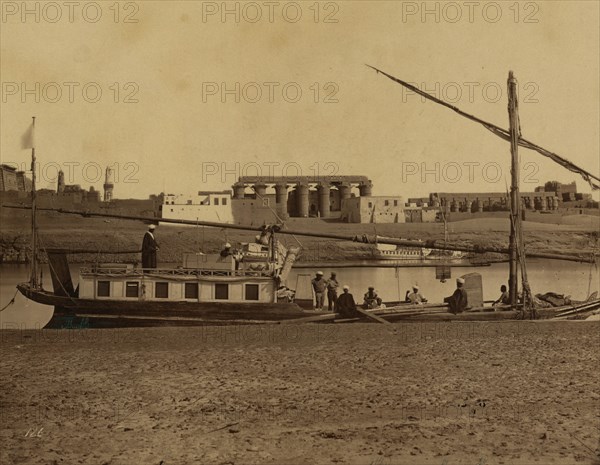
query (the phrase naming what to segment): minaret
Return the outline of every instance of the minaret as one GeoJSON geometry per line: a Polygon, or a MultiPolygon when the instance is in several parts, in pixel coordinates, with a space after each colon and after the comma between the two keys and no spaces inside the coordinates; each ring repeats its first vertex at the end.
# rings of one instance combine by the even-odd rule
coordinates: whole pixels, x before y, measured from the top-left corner
{"type": "Polygon", "coordinates": [[[108,202],[112,201],[113,197],[113,170],[107,166],[105,173],[105,181],[103,186],[104,190],[104,202],[108,202]]]}
{"type": "Polygon", "coordinates": [[[64,173],[61,169],[58,173],[57,186],[57,193],[63,193],[65,189],[65,184],[64,173]]]}

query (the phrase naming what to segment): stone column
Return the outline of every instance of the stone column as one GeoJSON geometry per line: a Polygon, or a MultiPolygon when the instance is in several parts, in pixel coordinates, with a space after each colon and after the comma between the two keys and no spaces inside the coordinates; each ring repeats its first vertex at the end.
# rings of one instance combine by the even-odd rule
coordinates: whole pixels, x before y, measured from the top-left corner
{"type": "Polygon", "coordinates": [[[483,206],[484,208],[483,201],[479,199],[478,198],[476,202],[477,204],[477,209],[479,213],[483,212],[483,206]]]}
{"type": "Polygon", "coordinates": [[[232,186],[233,190],[233,197],[236,199],[243,199],[245,195],[245,185],[242,183],[237,183],[232,186]]]}
{"type": "Polygon", "coordinates": [[[318,186],[318,195],[319,203],[318,201],[319,206],[320,216],[325,218],[330,216],[330,185],[322,181],[318,186]]]}
{"type": "Polygon", "coordinates": [[[351,188],[350,184],[346,183],[338,184],[338,188],[340,196],[340,205],[342,204],[344,199],[347,199],[351,197],[351,188]]]}
{"type": "Polygon", "coordinates": [[[288,185],[284,183],[275,185],[276,197],[276,209],[279,215],[283,216],[287,215],[287,211],[288,193],[287,191],[288,185]]]}
{"type": "Polygon", "coordinates": [[[372,185],[371,181],[369,181],[365,184],[360,184],[359,187],[360,196],[364,197],[367,196],[367,197],[372,195],[372,185]]]}
{"type": "Polygon", "coordinates": [[[308,184],[297,183],[296,188],[297,211],[298,217],[309,217],[309,188],[308,184]]]}
{"type": "Polygon", "coordinates": [[[263,198],[266,194],[267,185],[263,183],[257,183],[253,185],[255,193],[263,198]]]}

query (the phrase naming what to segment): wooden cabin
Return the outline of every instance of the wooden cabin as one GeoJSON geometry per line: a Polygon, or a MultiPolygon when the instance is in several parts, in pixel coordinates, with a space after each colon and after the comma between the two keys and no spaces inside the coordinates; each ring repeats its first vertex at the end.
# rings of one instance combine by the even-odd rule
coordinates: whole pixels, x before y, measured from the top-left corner
{"type": "Polygon", "coordinates": [[[276,303],[276,281],[272,262],[254,260],[241,263],[232,256],[222,257],[218,254],[185,254],[183,266],[174,268],[141,269],[129,264],[104,264],[80,269],[79,298],[100,300],[139,301],[151,301],[243,303],[276,303]]]}

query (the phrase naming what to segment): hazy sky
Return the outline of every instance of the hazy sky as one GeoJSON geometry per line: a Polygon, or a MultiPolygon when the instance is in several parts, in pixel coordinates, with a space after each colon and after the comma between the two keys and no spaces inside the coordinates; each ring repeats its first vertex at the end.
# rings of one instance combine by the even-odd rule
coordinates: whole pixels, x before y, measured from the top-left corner
{"type": "MultiPolygon", "coordinates": [[[[464,109],[503,127],[507,127],[506,77],[511,68],[519,81],[522,135],[598,174],[599,170],[599,1],[474,2],[228,2],[223,16],[223,2],[111,2],[27,3],[30,12],[22,12],[22,2],[2,2],[1,43],[2,110],[0,122],[2,161],[24,165],[31,155],[19,145],[32,115],[37,116],[37,153],[42,169],[40,187],[53,187],[58,165],[68,174],[67,182],[102,187],[98,167],[113,166],[116,170],[116,198],[141,197],[162,191],[180,193],[229,188],[240,174],[288,175],[359,174],[373,179],[375,195],[419,196],[434,191],[504,191],[509,181],[509,145],[479,126],[412,94],[364,66],[366,62],[430,91],[464,109]]],[[[580,191],[590,192],[583,179],[535,153],[521,148],[523,192],[551,178],[564,182],[576,180],[580,191]]]]}

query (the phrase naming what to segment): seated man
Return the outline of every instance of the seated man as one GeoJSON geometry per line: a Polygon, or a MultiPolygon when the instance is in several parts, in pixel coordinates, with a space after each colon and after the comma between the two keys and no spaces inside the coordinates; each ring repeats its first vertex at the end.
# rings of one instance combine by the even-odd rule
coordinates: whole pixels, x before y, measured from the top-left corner
{"type": "Polygon", "coordinates": [[[356,304],[354,300],[353,295],[349,293],[349,286],[344,284],[343,288],[343,292],[337,299],[335,303],[335,312],[346,318],[351,318],[357,316],[358,314],[356,311],[356,304]]]}
{"type": "Polygon", "coordinates": [[[408,301],[412,304],[417,304],[426,303],[427,299],[419,292],[419,287],[418,285],[414,285],[410,294],[408,294],[408,301]]]}
{"type": "Polygon", "coordinates": [[[509,294],[508,294],[506,285],[501,285],[501,294],[499,298],[495,301],[493,302],[493,306],[500,305],[506,305],[510,304],[510,299],[509,294]]]}
{"type": "Polygon", "coordinates": [[[364,300],[363,307],[366,309],[372,309],[380,307],[382,303],[382,299],[378,296],[373,286],[368,288],[368,292],[364,294],[364,300]]]}
{"type": "Polygon", "coordinates": [[[452,296],[444,298],[444,302],[449,304],[449,312],[455,314],[463,312],[467,308],[468,304],[468,298],[466,290],[463,288],[465,281],[463,278],[457,278],[457,288],[452,296]]]}

